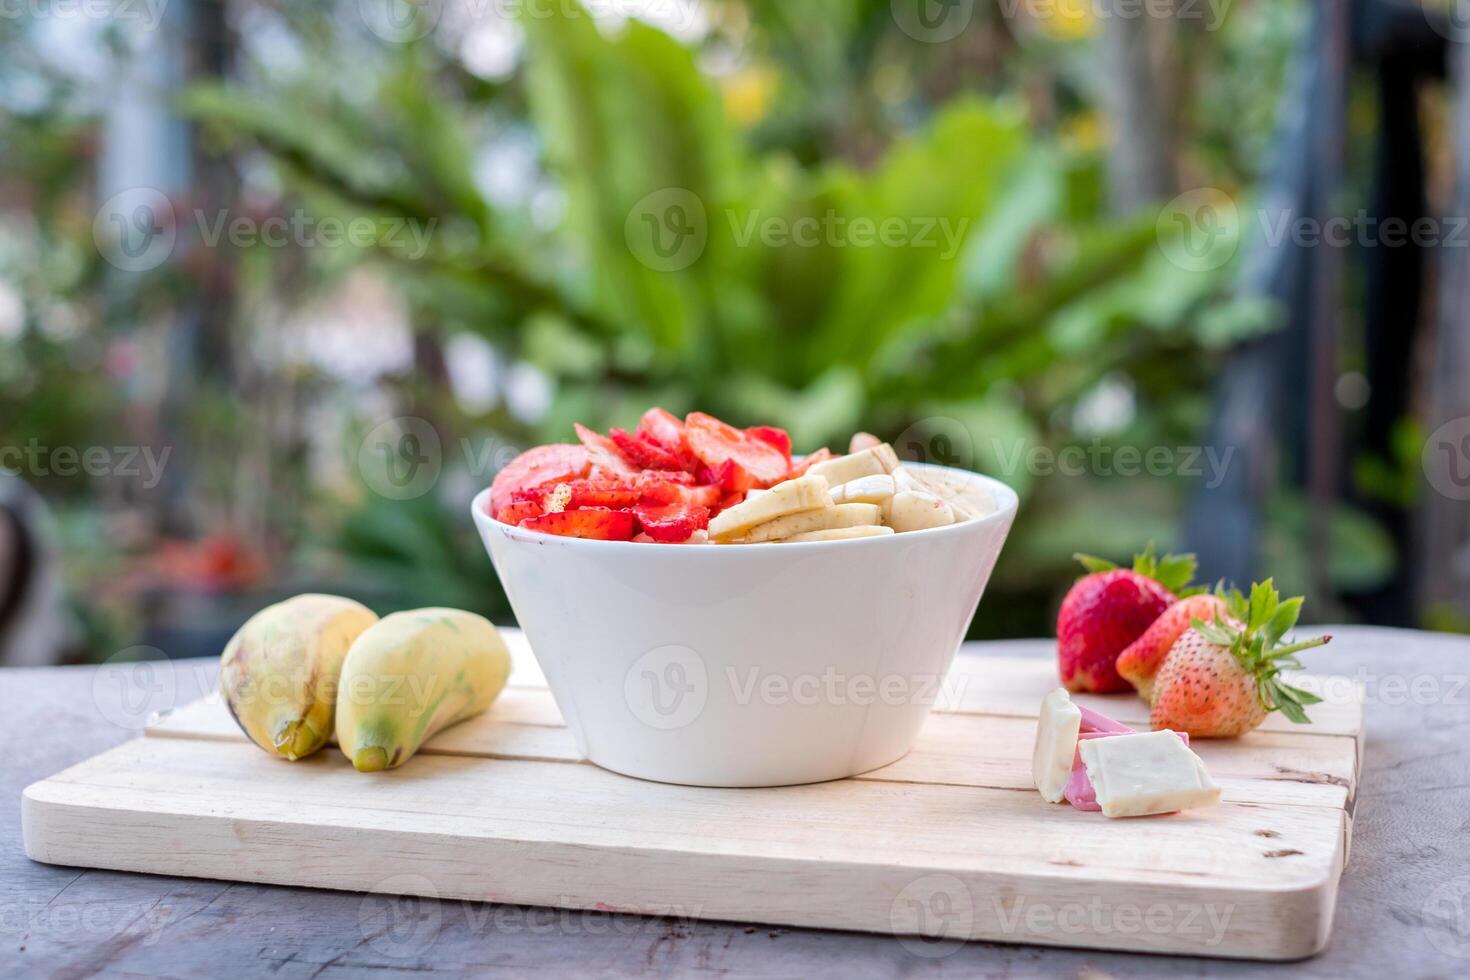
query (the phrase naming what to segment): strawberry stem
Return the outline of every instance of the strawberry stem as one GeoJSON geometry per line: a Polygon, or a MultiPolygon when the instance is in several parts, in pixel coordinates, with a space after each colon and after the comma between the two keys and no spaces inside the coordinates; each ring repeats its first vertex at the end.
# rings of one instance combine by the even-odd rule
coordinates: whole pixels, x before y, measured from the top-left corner
{"type": "Polygon", "coordinates": [[[1332,635],[1325,635],[1273,650],[1269,654],[1270,659],[1279,659],[1291,656],[1301,651],[1326,645],[1332,640],[1332,635]]]}

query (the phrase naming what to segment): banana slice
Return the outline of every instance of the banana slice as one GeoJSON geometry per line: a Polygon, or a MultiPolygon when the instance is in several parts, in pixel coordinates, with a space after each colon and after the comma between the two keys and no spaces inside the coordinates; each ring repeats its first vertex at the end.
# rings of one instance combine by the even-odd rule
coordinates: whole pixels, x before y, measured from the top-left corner
{"type": "Polygon", "coordinates": [[[958,520],[962,521],[984,517],[996,511],[998,507],[994,497],[988,491],[977,486],[972,481],[942,472],[927,472],[920,476],[909,471],[909,479],[917,484],[913,489],[918,489],[939,497],[950,504],[958,520]]]}
{"type": "Polygon", "coordinates": [[[878,525],[882,523],[882,508],[875,504],[851,503],[785,516],[756,526],[729,543],[751,544],[789,538],[798,535],[829,530],[878,525]]]}
{"type": "Polygon", "coordinates": [[[724,510],[710,522],[709,533],[714,540],[724,540],[741,535],[755,526],[792,514],[829,507],[833,505],[827,482],[823,477],[808,475],[779,484],[759,496],[724,510]]]}
{"type": "Polygon", "coordinates": [[[807,471],[807,475],[823,476],[833,486],[848,483],[866,476],[888,474],[899,466],[899,460],[890,445],[883,443],[868,449],[814,465],[807,471]]]}
{"type": "MultiPolygon", "coordinates": [[[[834,502],[840,505],[853,503],[874,504],[882,505],[892,498],[899,489],[897,482],[897,474],[903,470],[898,470],[891,476],[886,474],[866,476],[835,487],[831,491],[834,502]]],[[[915,489],[908,487],[904,489],[915,489]]]]}
{"type": "Polygon", "coordinates": [[[887,506],[887,524],[897,532],[902,533],[951,525],[956,522],[956,515],[950,504],[936,495],[920,491],[905,491],[895,495],[887,506]]]}
{"type": "Polygon", "coordinates": [[[773,543],[797,543],[844,540],[887,536],[895,533],[891,527],[881,526],[865,526],[830,529],[799,534],[777,540],[773,543]]]}

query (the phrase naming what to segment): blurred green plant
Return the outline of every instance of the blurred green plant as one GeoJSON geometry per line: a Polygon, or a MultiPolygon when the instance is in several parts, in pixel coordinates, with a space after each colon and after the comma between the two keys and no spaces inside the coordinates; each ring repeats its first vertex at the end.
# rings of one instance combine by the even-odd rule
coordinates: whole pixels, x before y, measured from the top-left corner
{"type": "MultiPolygon", "coordinates": [[[[719,87],[698,67],[698,53],[638,20],[608,32],[572,5],[558,15],[522,18],[526,48],[522,83],[486,95],[445,70],[432,44],[404,45],[391,55],[375,93],[345,92],[323,79],[193,89],[183,107],[229,148],[266,150],[288,187],[318,213],[416,223],[435,230],[422,256],[384,245],[377,254],[411,298],[414,322],[431,334],[478,331],[511,359],[532,363],[554,381],[551,406],[536,424],[506,433],[513,438],[565,440],[572,422],[625,425],[650,403],[786,425],[801,449],[843,444],[851,431],[922,432],[931,419],[961,420],[979,468],[997,472],[997,446],[1063,445],[1076,435],[1074,408],[1109,375],[1122,370],[1139,379],[1129,416],[1147,418],[1152,439],[1197,441],[1212,353],[1272,326],[1272,311],[1221,298],[1224,269],[1191,272],[1165,257],[1153,213],[1121,221],[1105,213],[1101,164],[1092,149],[1072,147],[1033,130],[1018,103],[964,96],[947,101],[860,168],[835,155],[815,158],[811,140],[795,153],[731,120],[719,87]],[[476,177],[476,147],[523,116],[538,137],[544,172],[560,193],[562,219],[537,223],[524,209],[491,203],[476,177]],[[858,242],[858,227],[896,230],[858,242]]],[[[1108,518],[1067,522],[1076,532],[1065,551],[1048,545],[1048,532],[1107,478],[1092,474],[1029,501],[1008,558],[1024,579],[1064,581],[1071,551],[1166,539],[1186,481],[1167,482],[1158,494],[1116,493],[1108,518]]],[[[1020,470],[1003,474],[1028,495],[1034,477],[1020,470]]],[[[768,27],[775,10],[756,3],[751,15],[768,27]]],[[[869,20],[855,16],[837,24],[857,31],[869,20]]]]}

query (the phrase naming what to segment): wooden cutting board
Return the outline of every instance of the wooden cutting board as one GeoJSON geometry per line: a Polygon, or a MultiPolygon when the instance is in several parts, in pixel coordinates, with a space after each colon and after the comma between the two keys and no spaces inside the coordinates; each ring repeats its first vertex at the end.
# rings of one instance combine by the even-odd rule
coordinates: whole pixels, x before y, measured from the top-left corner
{"type": "MultiPolygon", "coordinates": [[[[1224,804],[1212,810],[1118,822],[1043,801],[1031,785],[1029,763],[1038,702],[1056,682],[1049,661],[964,653],[955,661],[943,710],[935,710],[910,755],[883,769],[839,782],[774,789],[688,789],[622,777],[582,761],[521,635],[507,632],[516,658],[510,685],[488,714],[438,735],[415,760],[390,773],[358,774],[334,748],[290,765],[248,744],[215,696],[161,718],[141,737],[27,788],[22,805],[26,854],[54,864],[323,888],[892,933],[922,956],[964,939],[1245,958],[1296,959],[1326,945],[1349,843],[1363,737],[1362,687],[1348,678],[1299,677],[1327,697],[1306,727],[1275,717],[1246,738],[1194,745],[1223,790],[1224,804]]],[[[1134,697],[1079,697],[1080,702],[1146,728],[1144,705],[1134,697]]]]}

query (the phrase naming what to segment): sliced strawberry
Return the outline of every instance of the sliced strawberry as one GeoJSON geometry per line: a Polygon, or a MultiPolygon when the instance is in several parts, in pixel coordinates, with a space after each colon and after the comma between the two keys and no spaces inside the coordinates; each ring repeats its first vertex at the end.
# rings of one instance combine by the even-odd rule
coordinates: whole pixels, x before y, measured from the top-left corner
{"type": "Polygon", "coordinates": [[[647,505],[680,505],[689,507],[698,506],[710,508],[716,505],[721,498],[721,488],[716,485],[690,486],[674,480],[659,480],[650,478],[641,482],[642,497],[640,503],[647,505]]]}
{"type": "Polygon", "coordinates": [[[649,410],[643,415],[635,432],[636,437],[647,439],[674,453],[682,455],[688,453],[688,446],[685,436],[685,427],[682,421],[662,408],[656,407],[649,410]]]}
{"type": "Polygon", "coordinates": [[[617,511],[599,508],[584,508],[530,518],[520,525],[526,529],[555,535],[598,540],[631,540],[636,532],[637,519],[631,511],[617,511]]]}
{"type": "Polygon", "coordinates": [[[553,444],[534,448],[516,458],[496,475],[491,490],[490,513],[497,515],[512,502],[517,491],[552,481],[577,479],[585,474],[589,466],[590,458],[588,450],[582,446],[553,444]]]}
{"type": "Polygon", "coordinates": [[[792,443],[790,436],[785,430],[768,426],[757,426],[745,430],[747,434],[778,449],[789,461],[791,457],[792,443]]]}
{"type": "Polygon", "coordinates": [[[691,413],[686,420],[686,437],[695,456],[708,467],[716,469],[728,460],[734,460],[753,476],[761,486],[769,486],[786,479],[790,464],[785,454],[770,444],[711,416],[700,413],[691,413]]]}
{"type": "Polygon", "coordinates": [[[537,503],[529,501],[517,501],[501,509],[497,515],[497,521],[514,526],[521,524],[524,520],[540,516],[543,511],[541,506],[537,503]]]}
{"type": "MultiPolygon", "coordinates": [[[[579,480],[565,484],[571,490],[563,509],[592,508],[598,507],[616,510],[630,507],[638,502],[642,494],[641,488],[634,483],[626,480],[579,480]]],[[[518,492],[514,498],[518,501],[532,502],[544,510],[546,498],[562,483],[552,482],[518,492]]]]}
{"type": "Polygon", "coordinates": [[[803,457],[793,459],[788,478],[793,479],[804,475],[811,466],[835,458],[834,454],[825,447],[803,457]]]}
{"type": "Polygon", "coordinates": [[[681,543],[686,541],[697,531],[707,527],[710,517],[709,511],[706,507],[677,504],[660,505],[650,504],[640,504],[636,509],[636,514],[645,534],[657,541],[667,543],[681,543]]]}
{"type": "Polygon", "coordinates": [[[591,466],[598,470],[601,477],[630,477],[638,475],[640,468],[622,455],[614,441],[579,424],[575,424],[574,427],[579,439],[586,448],[591,466]]]}
{"type": "Polygon", "coordinates": [[[638,467],[645,470],[678,471],[688,469],[688,461],[675,452],[666,449],[649,439],[637,437],[621,429],[615,428],[610,431],[610,437],[622,456],[638,467]]]}
{"type": "Polygon", "coordinates": [[[750,490],[758,487],[759,483],[751,473],[733,459],[727,459],[715,472],[715,481],[723,493],[735,493],[743,496],[750,490]]]}

